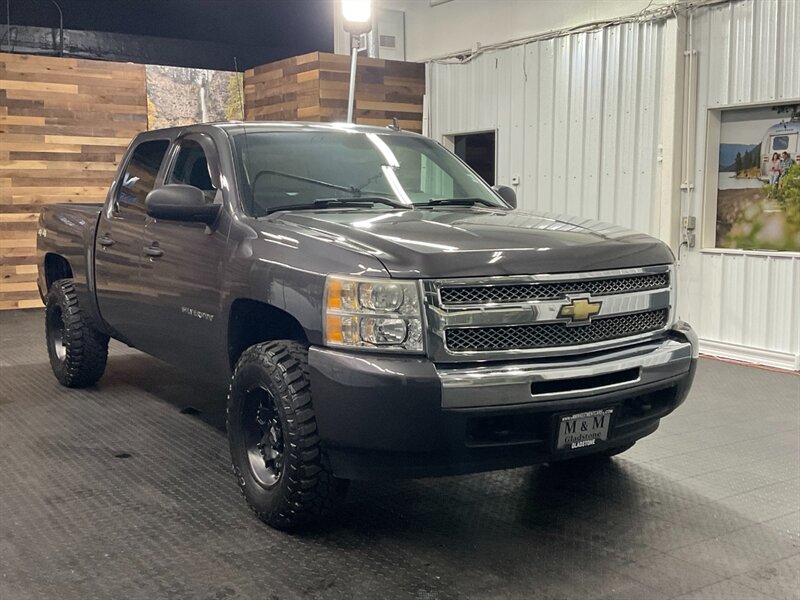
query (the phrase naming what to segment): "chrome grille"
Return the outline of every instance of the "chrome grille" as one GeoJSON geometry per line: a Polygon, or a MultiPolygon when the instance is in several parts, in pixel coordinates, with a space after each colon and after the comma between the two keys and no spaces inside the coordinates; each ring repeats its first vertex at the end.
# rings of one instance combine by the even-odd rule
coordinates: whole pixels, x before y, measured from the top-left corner
{"type": "Polygon", "coordinates": [[[449,351],[456,352],[521,350],[578,345],[621,338],[654,331],[664,327],[668,324],[669,312],[666,308],[644,312],[594,319],[589,325],[579,326],[569,326],[563,323],[548,323],[514,326],[451,328],[445,329],[445,342],[449,351]]]}
{"type": "Polygon", "coordinates": [[[564,298],[567,294],[584,293],[594,296],[603,296],[654,290],[669,287],[669,273],[663,272],[623,277],[551,282],[487,285],[445,286],[440,289],[442,304],[446,306],[513,303],[564,298]]]}

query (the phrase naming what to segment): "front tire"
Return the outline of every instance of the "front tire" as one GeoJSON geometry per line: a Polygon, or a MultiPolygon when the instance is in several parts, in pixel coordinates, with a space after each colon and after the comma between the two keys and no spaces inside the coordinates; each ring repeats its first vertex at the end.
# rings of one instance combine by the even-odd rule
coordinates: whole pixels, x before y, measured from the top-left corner
{"type": "Polygon", "coordinates": [[[109,337],[96,329],[80,308],[72,279],[59,279],[52,284],[45,300],[45,325],[48,354],[52,370],[59,382],[66,387],[80,388],[94,385],[103,375],[107,362],[109,337]]]}
{"type": "Polygon", "coordinates": [[[233,375],[228,399],[227,426],[234,474],[247,503],[260,519],[276,529],[287,530],[316,520],[327,511],[344,491],[347,481],[334,478],[318,436],[311,394],[306,347],[296,341],[281,340],[257,344],[247,349],[238,361],[233,375]]]}

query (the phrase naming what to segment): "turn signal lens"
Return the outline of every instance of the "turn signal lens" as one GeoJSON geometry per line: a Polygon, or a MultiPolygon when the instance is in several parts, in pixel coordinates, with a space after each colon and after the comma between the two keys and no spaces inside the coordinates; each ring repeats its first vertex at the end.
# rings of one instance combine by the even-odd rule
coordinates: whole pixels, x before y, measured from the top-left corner
{"type": "Polygon", "coordinates": [[[370,279],[355,277],[329,276],[326,282],[325,297],[324,338],[327,345],[353,348],[420,353],[423,349],[422,322],[418,282],[383,279],[370,279]]]}
{"type": "Polygon", "coordinates": [[[357,291],[355,282],[338,279],[331,279],[328,284],[328,288],[326,296],[328,310],[332,310],[355,311],[358,305],[357,300],[357,291]]]}

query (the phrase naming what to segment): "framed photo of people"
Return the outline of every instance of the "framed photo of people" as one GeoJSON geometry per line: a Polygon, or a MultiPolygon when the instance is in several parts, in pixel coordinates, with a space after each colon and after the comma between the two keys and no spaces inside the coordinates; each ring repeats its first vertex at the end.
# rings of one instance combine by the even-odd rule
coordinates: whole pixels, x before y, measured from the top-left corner
{"type": "MultiPolygon", "coordinates": [[[[707,189],[711,190],[714,183],[716,194],[716,214],[713,247],[727,249],[800,252],[800,102],[793,104],[767,105],[717,110],[715,121],[719,129],[719,137],[716,182],[709,181],[707,189]]],[[[713,156],[709,155],[707,164],[712,165],[713,156]]],[[[710,239],[706,239],[706,246],[711,246],[710,239]]]]}

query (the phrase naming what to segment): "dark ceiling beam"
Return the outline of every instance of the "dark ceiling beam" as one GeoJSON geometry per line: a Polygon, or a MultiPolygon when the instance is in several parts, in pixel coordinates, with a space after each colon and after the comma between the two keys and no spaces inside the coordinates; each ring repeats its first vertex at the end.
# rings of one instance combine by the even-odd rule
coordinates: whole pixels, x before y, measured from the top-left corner
{"type": "MultiPolygon", "coordinates": [[[[70,30],[95,31],[176,39],[272,46],[285,48],[286,56],[317,50],[333,50],[333,0],[55,0],[63,11],[63,26],[70,30]]],[[[49,0],[0,0],[0,4],[8,8],[11,24],[55,28],[58,24],[58,17],[49,0]]]]}
{"type": "Polygon", "coordinates": [[[234,60],[236,58],[240,70],[286,58],[286,48],[269,44],[224,43],[99,32],[63,30],[63,41],[59,42],[60,33],[57,28],[18,26],[12,25],[8,36],[4,34],[0,43],[0,51],[35,54],[60,55],[91,59],[213,69],[235,71],[234,60]]]}

